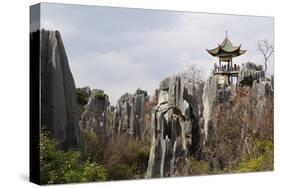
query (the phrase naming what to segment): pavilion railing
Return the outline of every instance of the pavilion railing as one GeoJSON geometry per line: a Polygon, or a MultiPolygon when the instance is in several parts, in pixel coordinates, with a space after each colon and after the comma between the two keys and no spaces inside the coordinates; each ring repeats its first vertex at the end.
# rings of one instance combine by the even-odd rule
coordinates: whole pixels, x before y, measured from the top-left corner
{"type": "Polygon", "coordinates": [[[214,69],[215,74],[217,72],[239,72],[240,68],[240,66],[235,64],[232,66],[228,65],[218,66],[215,64],[214,69]]]}

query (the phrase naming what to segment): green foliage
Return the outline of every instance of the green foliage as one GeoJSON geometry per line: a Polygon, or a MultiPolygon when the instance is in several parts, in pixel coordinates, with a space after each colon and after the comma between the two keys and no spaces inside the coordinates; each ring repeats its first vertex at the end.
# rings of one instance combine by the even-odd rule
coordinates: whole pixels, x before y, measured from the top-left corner
{"type": "Polygon", "coordinates": [[[83,173],[84,179],[85,181],[82,182],[97,181],[103,181],[107,180],[108,175],[107,172],[103,166],[98,164],[95,162],[91,163],[87,162],[84,165],[83,173]]]}
{"type": "Polygon", "coordinates": [[[76,90],[77,102],[79,105],[83,106],[87,104],[89,96],[87,94],[85,90],[86,89],[81,88],[77,88],[76,90]]]}
{"type": "Polygon", "coordinates": [[[202,175],[209,174],[210,172],[210,170],[209,165],[207,161],[199,160],[198,160],[193,157],[189,157],[187,161],[187,174],[185,171],[185,175],[202,175]]]}
{"type": "Polygon", "coordinates": [[[256,142],[256,153],[254,156],[247,158],[242,159],[241,164],[240,162],[238,169],[237,168],[236,172],[245,172],[262,171],[266,171],[273,170],[274,168],[274,160],[273,147],[273,143],[270,141],[262,140],[260,140],[256,142]]]}
{"type": "Polygon", "coordinates": [[[108,174],[107,179],[112,180],[131,179],[137,177],[144,177],[147,169],[147,165],[149,156],[149,146],[146,146],[141,143],[137,141],[131,140],[130,138],[123,136],[119,136],[118,138],[112,137],[113,138],[107,137],[104,138],[100,135],[98,135],[93,132],[91,133],[82,129],[81,129],[80,133],[82,138],[80,141],[81,142],[80,147],[81,156],[82,160],[87,160],[91,162],[97,162],[104,165],[108,174]]]}
{"type": "Polygon", "coordinates": [[[229,173],[240,172],[238,173],[245,172],[268,171],[273,170],[274,166],[273,144],[272,141],[264,140],[259,140],[255,142],[254,152],[252,154],[248,155],[236,156],[238,157],[233,160],[228,162],[226,166],[225,165],[223,169],[218,169],[210,168],[208,162],[206,161],[200,161],[192,157],[189,157],[187,161],[186,166],[184,169],[183,175],[197,175],[214,174],[229,173]]]}
{"type": "Polygon", "coordinates": [[[80,129],[81,138],[80,143],[81,141],[80,148],[82,160],[87,160],[87,158],[90,162],[97,161],[101,161],[102,159],[102,152],[101,142],[100,138],[97,136],[95,132],[89,132],[83,129],[80,129]]]}
{"type": "Polygon", "coordinates": [[[146,172],[147,165],[149,157],[149,148],[141,144],[143,143],[134,142],[136,141],[132,141],[130,142],[129,143],[129,150],[132,154],[131,163],[132,166],[134,171],[138,173],[136,174],[142,174],[140,173],[146,172]]]}
{"type": "Polygon", "coordinates": [[[134,176],[132,168],[129,165],[123,164],[114,163],[112,164],[107,167],[108,171],[109,179],[112,180],[116,180],[129,179],[134,176]]]}
{"type": "Polygon", "coordinates": [[[149,155],[149,147],[145,146],[138,142],[125,137],[120,136],[119,138],[112,138],[105,149],[105,158],[104,163],[106,168],[108,169],[109,179],[114,180],[126,179],[130,179],[138,177],[144,177],[145,173],[146,173],[149,155]]]}
{"type": "Polygon", "coordinates": [[[108,96],[103,92],[105,91],[98,89],[94,90],[93,89],[92,95],[93,95],[99,99],[104,99],[108,96]]]}
{"type": "Polygon", "coordinates": [[[79,107],[79,110],[77,115],[78,117],[79,120],[81,116],[81,115],[84,110],[84,105],[86,105],[88,101],[89,97],[85,89],[86,88],[77,88],[76,91],[77,102],[79,107]]]}
{"type": "Polygon", "coordinates": [[[79,182],[100,181],[104,181],[107,179],[107,175],[106,171],[104,167],[96,163],[90,163],[89,161],[81,162],[79,160],[79,156],[80,156],[79,152],[75,151],[61,151],[56,148],[56,142],[48,137],[45,133],[41,133],[40,152],[40,174],[41,178],[40,183],[43,184],[51,184],[68,183],[79,182]]]}

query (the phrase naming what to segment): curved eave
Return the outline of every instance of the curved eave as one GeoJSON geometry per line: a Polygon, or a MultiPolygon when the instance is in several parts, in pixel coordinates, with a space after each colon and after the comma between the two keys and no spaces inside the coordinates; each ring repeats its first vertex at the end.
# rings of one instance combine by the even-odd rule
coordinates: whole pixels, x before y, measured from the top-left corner
{"type": "Polygon", "coordinates": [[[246,50],[240,50],[239,53],[241,55],[246,53],[248,51],[246,50]]]}
{"type": "Polygon", "coordinates": [[[219,51],[219,47],[212,49],[206,49],[206,50],[209,54],[213,56],[217,56],[217,55],[219,51]]]}
{"type": "Polygon", "coordinates": [[[242,50],[240,49],[241,45],[238,47],[236,47],[232,49],[226,49],[222,48],[220,45],[216,48],[212,49],[206,49],[209,54],[216,57],[222,57],[227,56],[236,57],[241,55],[247,52],[245,51],[247,50],[242,50]]]}

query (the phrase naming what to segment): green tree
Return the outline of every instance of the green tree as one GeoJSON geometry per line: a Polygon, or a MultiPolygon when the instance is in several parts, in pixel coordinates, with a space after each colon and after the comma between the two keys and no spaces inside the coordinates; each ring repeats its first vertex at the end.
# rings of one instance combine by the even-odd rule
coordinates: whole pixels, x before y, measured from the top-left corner
{"type": "Polygon", "coordinates": [[[107,174],[105,169],[103,166],[96,163],[90,163],[89,161],[81,162],[79,159],[80,154],[76,151],[61,151],[56,148],[56,144],[55,140],[51,139],[44,133],[42,133],[40,138],[41,142],[40,143],[40,173],[41,181],[40,179],[41,184],[50,184],[69,183],[78,182],[101,181],[105,181],[107,178],[107,174]]]}

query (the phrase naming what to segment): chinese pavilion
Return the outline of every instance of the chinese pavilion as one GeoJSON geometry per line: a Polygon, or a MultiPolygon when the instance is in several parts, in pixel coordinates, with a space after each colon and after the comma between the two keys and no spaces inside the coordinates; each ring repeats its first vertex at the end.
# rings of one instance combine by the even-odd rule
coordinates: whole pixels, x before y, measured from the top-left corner
{"type": "Polygon", "coordinates": [[[245,53],[247,51],[245,50],[241,50],[241,45],[237,46],[233,46],[227,36],[227,32],[226,31],[226,36],[224,40],[223,40],[221,44],[217,44],[219,46],[213,49],[207,49],[207,52],[211,55],[219,58],[219,64],[218,66],[215,62],[214,69],[214,73],[215,75],[219,75],[219,84],[223,84],[228,85],[233,83],[233,77],[238,77],[238,73],[240,68],[240,66],[233,63],[232,59],[241,55],[245,53]]]}

